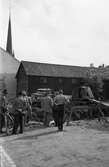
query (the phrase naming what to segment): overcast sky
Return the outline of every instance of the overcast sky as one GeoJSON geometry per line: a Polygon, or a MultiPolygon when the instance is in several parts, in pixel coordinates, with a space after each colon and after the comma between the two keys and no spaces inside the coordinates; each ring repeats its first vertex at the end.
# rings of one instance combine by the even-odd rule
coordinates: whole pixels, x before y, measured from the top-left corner
{"type": "MultiPolygon", "coordinates": [[[[30,61],[51,63],[64,64],[74,65],[87,66],[92,62],[96,66],[103,64],[109,65],[109,0],[11,0],[11,18],[12,28],[13,48],[15,52],[16,58],[20,60],[26,60],[30,61]]],[[[0,0],[2,9],[0,15],[0,46],[4,48],[6,47],[7,30],[8,26],[9,8],[9,0],[0,0]]]]}

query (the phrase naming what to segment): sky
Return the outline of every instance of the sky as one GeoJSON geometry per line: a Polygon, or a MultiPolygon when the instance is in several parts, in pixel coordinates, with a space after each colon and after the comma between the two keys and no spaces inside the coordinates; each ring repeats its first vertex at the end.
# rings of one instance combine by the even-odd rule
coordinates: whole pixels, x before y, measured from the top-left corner
{"type": "Polygon", "coordinates": [[[61,64],[83,66],[89,66],[92,62],[96,67],[102,64],[109,65],[109,0],[0,0],[0,47],[5,49],[6,47],[7,34],[9,14],[9,6],[11,6],[11,15],[12,33],[13,47],[15,55],[18,60],[22,60],[40,62],[46,63],[61,64]]]}

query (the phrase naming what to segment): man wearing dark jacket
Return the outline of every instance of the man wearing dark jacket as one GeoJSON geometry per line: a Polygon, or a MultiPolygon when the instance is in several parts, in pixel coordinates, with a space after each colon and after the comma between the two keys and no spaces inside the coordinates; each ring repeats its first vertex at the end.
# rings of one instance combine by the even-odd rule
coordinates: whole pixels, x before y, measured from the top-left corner
{"type": "Polygon", "coordinates": [[[16,134],[17,132],[18,126],[20,126],[20,131],[18,132],[23,133],[23,120],[24,114],[23,113],[25,110],[25,101],[24,100],[21,91],[20,93],[19,91],[18,96],[15,100],[13,106],[13,111],[14,119],[14,123],[13,134],[16,134]]]}

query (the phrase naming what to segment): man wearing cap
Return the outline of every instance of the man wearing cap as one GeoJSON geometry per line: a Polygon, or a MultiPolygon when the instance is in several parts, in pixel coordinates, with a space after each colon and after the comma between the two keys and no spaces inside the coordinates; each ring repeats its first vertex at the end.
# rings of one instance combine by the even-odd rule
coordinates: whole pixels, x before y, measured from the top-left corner
{"type": "Polygon", "coordinates": [[[64,111],[64,105],[65,105],[67,100],[66,99],[64,95],[63,94],[63,90],[59,90],[59,94],[55,96],[57,97],[54,98],[54,103],[57,107],[57,123],[58,129],[59,131],[63,131],[63,125],[64,111]]]}
{"type": "Polygon", "coordinates": [[[5,88],[2,92],[2,94],[0,102],[0,133],[2,133],[2,129],[4,125],[5,121],[5,113],[8,109],[8,103],[7,94],[8,94],[6,89],[5,88]]]}

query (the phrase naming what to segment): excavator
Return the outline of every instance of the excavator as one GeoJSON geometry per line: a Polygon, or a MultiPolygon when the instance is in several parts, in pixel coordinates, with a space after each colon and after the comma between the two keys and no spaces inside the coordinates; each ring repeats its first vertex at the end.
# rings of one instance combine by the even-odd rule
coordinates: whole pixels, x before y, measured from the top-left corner
{"type": "Polygon", "coordinates": [[[100,121],[101,118],[108,117],[109,115],[109,104],[104,102],[100,100],[96,100],[90,87],[88,86],[80,86],[82,87],[78,87],[77,91],[77,95],[76,97],[74,96],[71,97],[68,104],[67,104],[65,108],[65,112],[67,116],[67,121],[69,122],[71,120],[89,119],[92,119],[96,118],[100,121]]]}

